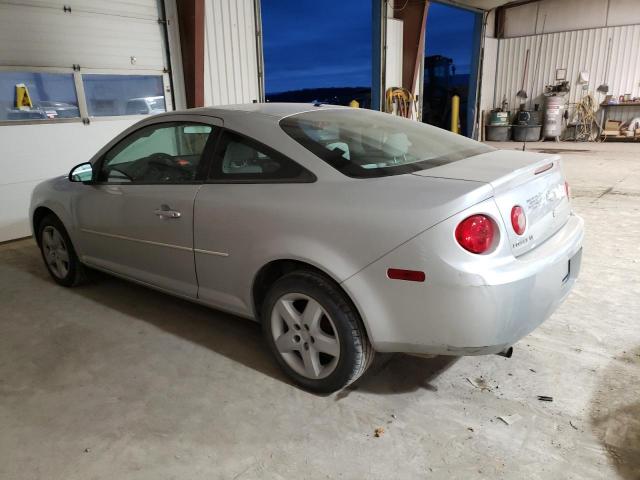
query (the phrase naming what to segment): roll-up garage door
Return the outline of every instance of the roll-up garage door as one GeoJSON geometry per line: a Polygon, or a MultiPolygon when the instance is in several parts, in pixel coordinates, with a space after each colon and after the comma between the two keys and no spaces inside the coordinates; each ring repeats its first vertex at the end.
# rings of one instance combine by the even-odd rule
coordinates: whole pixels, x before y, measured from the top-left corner
{"type": "Polygon", "coordinates": [[[171,98],[164,30],[159,4],[157,0],[81,0],[76,1],[42,0],[20,1],[0,0],[0,155],[4,172],[0,177],[0,241],[29,235],[28,207],[31,191],[37,183],[53,176],[66,174],[72,166],[87,160],[111,138],[143,116],[173,109],[171,98]]]}

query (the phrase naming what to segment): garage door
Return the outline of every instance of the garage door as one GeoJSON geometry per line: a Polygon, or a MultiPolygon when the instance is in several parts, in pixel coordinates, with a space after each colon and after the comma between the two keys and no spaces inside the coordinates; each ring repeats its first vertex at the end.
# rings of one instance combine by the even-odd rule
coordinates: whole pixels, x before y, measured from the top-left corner
{"type": "Polygon", "coordinates": [[[163,24],[157,20],[162,17],[157,0],[120,0],[116,2],[85,0],[75,2],[52,0],[14,1],[0,0],[0,154],[4,171],[0,178],[0,241],[30,235],[30,230],[27,214],[30,195],[34,186],[45,178],[66,174],[72,166],[88,159],[112,137],[145,115],[172,109],[163,24]]]}

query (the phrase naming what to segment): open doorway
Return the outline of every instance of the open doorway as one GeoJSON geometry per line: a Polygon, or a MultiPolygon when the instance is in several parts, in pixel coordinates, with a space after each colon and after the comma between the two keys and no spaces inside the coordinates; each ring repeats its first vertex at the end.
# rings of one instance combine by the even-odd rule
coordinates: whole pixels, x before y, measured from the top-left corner
{"type": "Polygon", "coordinates": [[[371,57],[372,15],[371,0],[325,0],[321,2],[306,0],[283,2],[279,0],[261,0],[261,9],[263,32],[266,100],[272,102],[318,102],[331,104],[348,105],[355,100],[361,108],[371,108],[371,57]]]}
{"type": "Polygon", "coordinates": [[[426,27],[422,121],[446,129],[451,129],[451,113],[452,97],[456,94],[460,97],[459,120],[459,132],[470,138],[474,132],[475,110],[482,21],[482,13],[432,1],[428,11],[426,27]]]}

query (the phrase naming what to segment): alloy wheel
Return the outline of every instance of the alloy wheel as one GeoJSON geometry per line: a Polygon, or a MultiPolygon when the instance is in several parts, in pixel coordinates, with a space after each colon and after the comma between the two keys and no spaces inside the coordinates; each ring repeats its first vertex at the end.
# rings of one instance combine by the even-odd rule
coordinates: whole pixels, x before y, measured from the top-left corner
{"type": "Polygon", "coordinates": [[[272,309],[271,318],[271,331],[277,350],[283,359],[296,373],[309,379],[315,380],[325,378],[335,370],[340,357],[340,343],[334,322],[318,301],[306,295],[299,293],[288,293],[279,298],[272,309]]]}
{"type": "Polygon", "coordinates": [[[65,279],[69,273],[70,267],[70,258],[69,251],[62,235],[55,227],[48,225],[43,229],[42,238],[42,246],[45,259],[51,271],[58,279],[65,279]]]}

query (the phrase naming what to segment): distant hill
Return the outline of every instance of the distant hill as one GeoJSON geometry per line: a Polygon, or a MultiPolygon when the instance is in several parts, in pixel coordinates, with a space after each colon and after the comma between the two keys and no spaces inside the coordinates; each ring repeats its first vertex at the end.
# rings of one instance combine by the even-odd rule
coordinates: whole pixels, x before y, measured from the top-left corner
{"type": "Polygon", "coordinates": [[[269,102],[298,102],[307,103],[317,101],[323,103],[341,105],[348,105],[351,100],[357,100],[362,108],[369,108],[371,101],[371,87],[323,87],[321,88],[312,88],[273,93],[266,93],[266,100],[269,102]]]}

